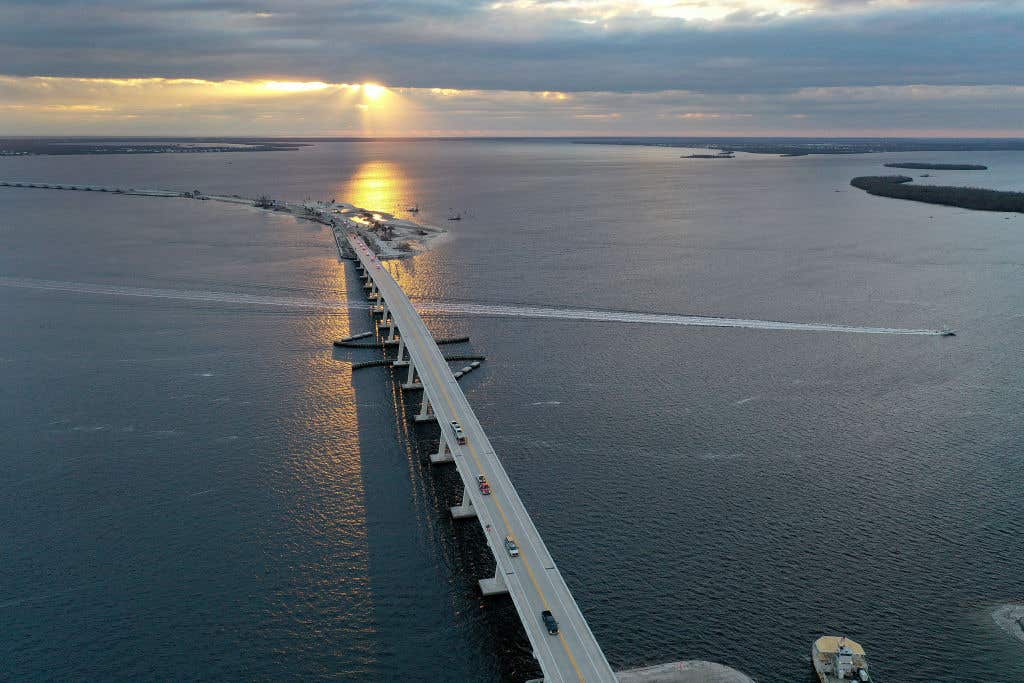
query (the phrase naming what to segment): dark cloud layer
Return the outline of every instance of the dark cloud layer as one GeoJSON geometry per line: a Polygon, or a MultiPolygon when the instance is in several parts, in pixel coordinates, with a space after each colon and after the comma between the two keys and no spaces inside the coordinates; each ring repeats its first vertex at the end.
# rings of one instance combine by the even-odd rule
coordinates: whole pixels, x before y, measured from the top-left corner
{"type": "Polygon", "coordinates": [[[149,77],[221,79],[280,78],[334,82],[379,81],[403,87],[632,92],[683,90],[717,93],[771,93],[814,87],[926,84],[935,85],[1024,84],[1024,4],[1016,0],[911,1],[818,0],[811,11],[784,16],[772,15],[770,0],[734,4],[754,7],[710,23],[653,15],[638,2],[624,2],[618,15],[606,16],[613,2],[594,3],[594,14],[604,18],[588,19],[587,7],[566,9],[565,3],[509,3],[496,9],[493,2],[430,0],[296,2],[289,0],[141,1],[0,0],[0,73],[17,76],[149,77]]]}

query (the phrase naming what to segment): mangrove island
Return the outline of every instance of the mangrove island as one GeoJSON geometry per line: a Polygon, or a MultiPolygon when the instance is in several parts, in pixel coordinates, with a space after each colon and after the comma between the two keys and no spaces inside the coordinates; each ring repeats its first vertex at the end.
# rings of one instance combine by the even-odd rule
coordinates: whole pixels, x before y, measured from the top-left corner
{"type": "Polygon", "coordinates": [[[913,179],[907,176],[865,176],[853,178],[849,184],[874,195],[977,210],[1024,213],[1024,193],[968,187],[921,185],[908,185],[913,179]]]}
{"type": "Polygon", "coordinates": [[[913,162],[894,162],[884,164],[885,167],[893,168],[914,169],[941,170],[987,170],[988,166],[972,164],[951,164],[935,163],[913,162]]]}

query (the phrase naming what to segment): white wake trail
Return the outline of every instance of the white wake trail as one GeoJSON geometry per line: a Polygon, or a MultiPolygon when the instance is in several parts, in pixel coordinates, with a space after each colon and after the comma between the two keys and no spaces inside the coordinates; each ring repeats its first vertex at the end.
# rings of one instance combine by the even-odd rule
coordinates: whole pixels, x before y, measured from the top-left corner
{"type": "MultiPolygon", "coordinates": [[[[435,313],[624,323],[708,327],[721,327],[763,330],[829,332],[865,334],[937,336],[943,334],[942,330],[915,329],[843,325],[823,323],[805,323],[720,317],[645,313],[607,310],[457,302],[418,301],[413,303],[421,313],[435,313]]],[[[103,295],[169,299],[177,300],[290,308],[341,311],[352,308],[369,309],[369,303],[299,297],[269,296],[216,291],[152,288],[7,277],[0,276],[0,286],[17,288],[103,295]]]]}

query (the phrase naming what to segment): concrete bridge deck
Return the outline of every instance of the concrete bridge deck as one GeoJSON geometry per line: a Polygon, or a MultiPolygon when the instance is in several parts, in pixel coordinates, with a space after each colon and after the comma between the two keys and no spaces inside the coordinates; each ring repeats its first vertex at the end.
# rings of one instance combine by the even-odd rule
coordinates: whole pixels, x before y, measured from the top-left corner
{"type": "Polygon", "coordinates": [[[438,420],[442,439],[434,462],[454,462],[466,488],[462,505],[451,510],[455,517],[475,517],[481,525],[497,565],[495,577],[480,581],[483,594],[509,593],[547,682],[585,681],[615,682],[615,675],[482,428],[434,339],[403,290],[360,237],[350,234],[346,237],[359,263],[364,267],[371,292],[383,300],[386,321],[390,315],[391,337],[397,330],[400,364],[408,353],[408,384],[419,377],[424,396],[418,420],[438,420]],[[541,610],[550,610],[560,624],[558,636],[548,634],[541,617],[541,610]],[[467,436],[465,445],[458,444],[449,422],[458,421],[467,436]],[[508,535],[518,544],[519,557],[511,558],[502,543],[508,535]],[[477,475],[484,475],[491,486],[491,495],[483,495],[477,487],[477,475]]]}

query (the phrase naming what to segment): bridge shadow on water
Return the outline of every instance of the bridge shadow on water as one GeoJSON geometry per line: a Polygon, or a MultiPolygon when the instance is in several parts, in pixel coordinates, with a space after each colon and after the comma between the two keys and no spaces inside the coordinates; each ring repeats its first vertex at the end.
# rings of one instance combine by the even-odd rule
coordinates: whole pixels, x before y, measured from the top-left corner
{"type": "MultiPolygon", "coordinates": [[[[429,455],[437,451],[440,436],[437,423],[414,423],[413,416],[419,409],[422,391],[401,391],[405,369],[371,368],[353,373],[364,491],[369,584],[378,651],[374,653],[383,677],[407,680],[493,680],[524,681],[541,675],[511,600],[506,596],[482,598],[477,580],[494,574],[495,563],[477,520],[454,520],[448,509],[461,501],[462,481],[453,465],[430,465],[429,455]]],[[[379,350],[335,349],[335,358],[358,361],[382,357],[379,350]]],[[[352,334],[373,329],[373,321],[366,309],[351,309],[352,334]]],[[[346,268],[349,292],[363,292],[350,266],[346,268]]]]}

